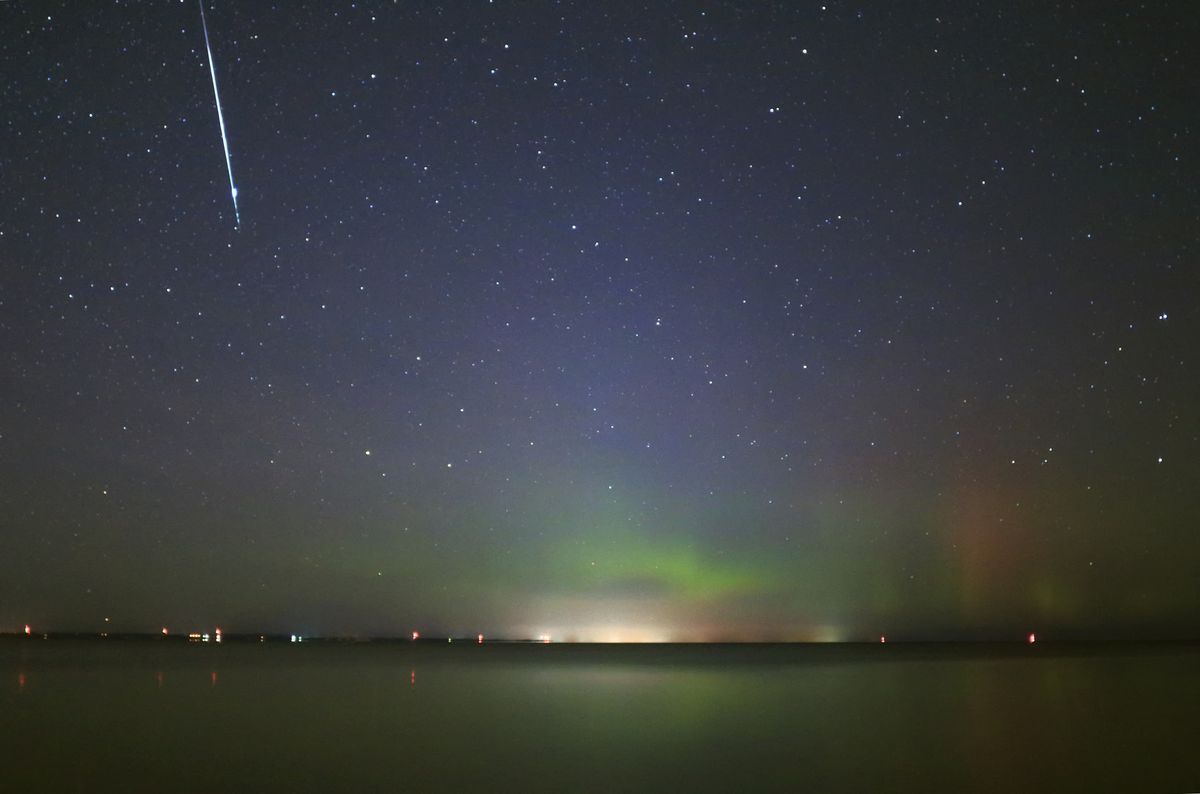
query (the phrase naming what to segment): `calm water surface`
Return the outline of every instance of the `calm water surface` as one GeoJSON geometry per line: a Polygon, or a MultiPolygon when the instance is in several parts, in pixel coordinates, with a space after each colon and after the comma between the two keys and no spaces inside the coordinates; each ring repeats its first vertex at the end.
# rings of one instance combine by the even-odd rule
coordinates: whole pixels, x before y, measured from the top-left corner
{"type": "Polygon", "coordinates": [[[533,646],[291,645],[190,645],[126,641],[84,642],[0,641],[0,791],[922,791],[1045,791],[1200,792],[1200,646],[533,646]]]}

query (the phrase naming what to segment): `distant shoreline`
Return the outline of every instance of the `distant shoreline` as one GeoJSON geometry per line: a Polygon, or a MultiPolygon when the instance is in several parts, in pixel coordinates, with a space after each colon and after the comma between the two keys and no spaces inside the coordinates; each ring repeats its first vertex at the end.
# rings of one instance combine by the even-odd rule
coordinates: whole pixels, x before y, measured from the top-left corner
{"type": "Polygon", "coordinates": [[[92,633],[50,631],[28,635],[14,632],[0,633],[0,640],[35,643],[44,641],[127,642],[179,645],[273,644],[334,645],[391,645],[427,647],[497,645],[547,645],[574,647],[669,647],[684,648],[725,647],[873,647],[883,651],[895,647],[977,647],[981,646],[1035,648],[1051,646],[1059,648],[1089,646],[1200,645],[1200,638],[1123,638],[1039,640],[1035,646],[1023,639],[1003,639],[889,640],[886,644],[863,640],[837,641],[780,641],[776,640],[746,641],[741,640],[641,642],[550,641],[534,638],[487,638],[483,640],[470,636],[447,636],[411,638],[400,636],[345,637],[333,636],[302,636],[267,633],[223,634],[220,640],[195,638],[182,634],[131,633],[127,632],[92,633]]]}

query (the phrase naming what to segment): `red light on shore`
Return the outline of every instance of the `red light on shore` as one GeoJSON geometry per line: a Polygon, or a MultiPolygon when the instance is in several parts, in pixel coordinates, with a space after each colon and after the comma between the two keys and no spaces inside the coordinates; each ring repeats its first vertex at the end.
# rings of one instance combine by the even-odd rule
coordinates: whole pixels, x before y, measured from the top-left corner
{"type": "Polygon", "coordinates": [[[162,627],[161,629],[161,633],[163,636],[167,636],[169,632],[167,628],[166,627],[162,627]]]}
{"type": "Polygon", "coordinates": [[[24,627],[24,634],[27,636],[31,635],[31,627],[29,624],[25,624],[24,627]]]}
{"type": "Polygon", "coordinates": [[[1031,632],[1028,636],[1027,640],[1029,644],[1034,644],[1036,641],[1036,634],[1031,632]]]}
{"type": "Polygon", "coordinates": [[[484,636],[481,632],[481,634],[478,634],[477,639],[478,644],[483,644],[484,640],[484,636]]]}
{"type": "Polygon", "coordinates": [[[881,635],[878,641],[882,644],[886,644],[887,640],[885,635],[881,635]]]}
{"type": "Polygon", "coordinates": [[[412,630],[412,640],[415,641],[419,639],[420,635],[419,631],[414,630],[413,632],[412,630]]]}

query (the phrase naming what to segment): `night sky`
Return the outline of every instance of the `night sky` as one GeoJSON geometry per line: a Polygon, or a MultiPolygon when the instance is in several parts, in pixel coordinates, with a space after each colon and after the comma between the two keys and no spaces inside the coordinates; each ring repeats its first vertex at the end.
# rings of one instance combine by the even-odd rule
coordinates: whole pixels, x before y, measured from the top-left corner
{"type": "Polygon", "coordinates": [[[1195,636],[1200,633],[1200,266],[1199,19],[1192,4],[428,2],[210,3],[205,7],[242,222],[237,227],[197,2],[0,3],[0,629],[277,631],[352,635],[450,632],[592,640],[949,638],[1195,636]]]}

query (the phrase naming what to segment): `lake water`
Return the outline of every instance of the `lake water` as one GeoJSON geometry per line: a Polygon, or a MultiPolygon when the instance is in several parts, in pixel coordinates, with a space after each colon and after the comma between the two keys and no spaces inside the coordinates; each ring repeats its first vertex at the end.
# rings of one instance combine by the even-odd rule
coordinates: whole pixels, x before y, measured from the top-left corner
{"type": "Polygon", "coordinates": [[[14,791],[911,791],[1200,792],[1200,646],[964,646],[687,646],[210,644],[192,645],[165,642],[0,640],[0,791],[14,791]]]}

